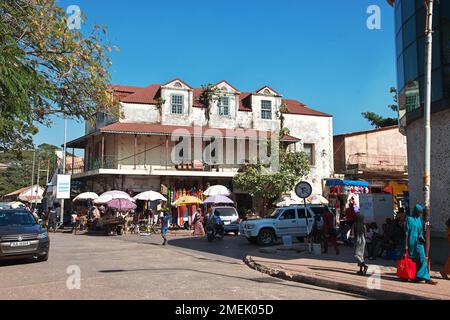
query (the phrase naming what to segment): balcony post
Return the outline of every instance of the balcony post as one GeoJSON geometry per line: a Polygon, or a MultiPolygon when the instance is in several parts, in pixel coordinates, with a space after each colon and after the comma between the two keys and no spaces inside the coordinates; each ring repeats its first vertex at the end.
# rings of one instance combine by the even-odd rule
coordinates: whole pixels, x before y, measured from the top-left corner
{"type": "Polygon", "coordinates": [[[104,168],[104,160],[105,144],[105,138],[104,133],[102,133],[102,137],[101,154],[101,168],[104,168]]]}
{"type": "Polygon", "coordinates": [[[135,134],[134,137],[134,168],[135,170],[137,166],[136,163],[137,145],[137,134],[135,134]]]}
{"type": "Polygon", "coordinates": [[[166,153],[166,170],[168,170],[168,160],[169,154],[168,156],[169,152],[169,137],[170,136],[166,135],[166,147],[165,145],[166,153]]]}

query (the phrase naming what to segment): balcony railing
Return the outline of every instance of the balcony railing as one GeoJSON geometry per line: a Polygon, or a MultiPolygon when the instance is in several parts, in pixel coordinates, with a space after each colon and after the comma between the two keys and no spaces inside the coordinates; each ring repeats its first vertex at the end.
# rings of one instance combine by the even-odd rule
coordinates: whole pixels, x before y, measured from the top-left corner
{"type": "Polygon", "coordinates": [[[177,171],[216,172],[229,172],[227,173],[237,172],[242,166],[238,164],[222,164],[210,165],[201,161],[187,161],[176,165],[171,163],[163,164],[149,163],[138,158],[137,158],[135,163],[133,159],[129,159],[121,160],[116,156],[105,155],[103,158],[96,158],[92,160],[85,161],[84,163],[76,164],[74,166],[73,174],[77,174],[90,171],[102,169],[125,170],[145,170],[157,172],[158,171],[177,171]]]}
{"type": "Polygon", "coordinates": [[[406,156],[381,155],[365,154],[354,154],[349,156],[346,166],[347,170],[370,170],[389,171],[406,172],[408,164],[406,156]]]}

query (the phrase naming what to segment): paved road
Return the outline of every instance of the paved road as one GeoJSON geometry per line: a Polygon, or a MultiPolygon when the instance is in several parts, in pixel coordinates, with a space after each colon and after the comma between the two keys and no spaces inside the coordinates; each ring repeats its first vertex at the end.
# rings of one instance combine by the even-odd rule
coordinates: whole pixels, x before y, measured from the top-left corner
{"type": "Polygon", "coordinates": [[[162,247],[160,236],[142,237],[135,236],[111,237],[63,234],[51,234],[51,252],[49,261],[42,263],[29,263],[22,261],[0,262],[0,299],[235,299],[359,299],[360,297],[321,288],[275,279],[248,268],[242,261],[243,256],[254,247],[239,237],[226,237],[222,242],[207,243],[205,239],[185,237],[172,237],[168,246],[162,247]],[[81,289],[67,289],[67,268],[73,265],[79,266],[81,273],[81,289]]]}

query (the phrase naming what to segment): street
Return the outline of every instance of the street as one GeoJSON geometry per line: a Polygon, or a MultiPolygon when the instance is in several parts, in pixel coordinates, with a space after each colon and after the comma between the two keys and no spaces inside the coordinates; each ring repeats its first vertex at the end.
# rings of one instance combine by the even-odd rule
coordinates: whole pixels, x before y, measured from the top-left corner
{"type": "Polygon", "coordinates": [[[249,299],[300,299],[361,299],[361,297],[326,289],[273,278],[248,268],[242,261],[245,254],[255,248],[240,237],[228,236],[221,242],[207,243],[206,239],[181,236],[173,236],[169,238],[169,245],[164,247],[160,245],[161,239],[159,235],[144,237],[133,235],[126,235],[122,237],[112,237],[63,234],[51,234],[51,244],[50,257],[47,262],[39,263],[20,261],[8,261],[0,262],[0,299],[86,299],[90,300],[107,299],[190,299],[197,300],[220,299],[228,300],[249,299]],[[69,266],[78,266],[81,273],[80,289],[68,289],[67,280],[71,275],[69,266]]]}

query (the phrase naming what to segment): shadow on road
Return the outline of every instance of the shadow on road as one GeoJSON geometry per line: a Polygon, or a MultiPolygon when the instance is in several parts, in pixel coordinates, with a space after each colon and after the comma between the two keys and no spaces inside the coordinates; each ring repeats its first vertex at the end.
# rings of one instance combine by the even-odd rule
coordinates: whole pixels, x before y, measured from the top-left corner
{"type": "MultiPolygon", "coordinates": [[[[98,272],[106,274],[128,273],[135,272],[140,272],[175,271],[173,272],[182,271],[187,271],[204,275],[206,274],[215,276],[224,277],[241,280],[242,281],[249,281],[258,283],[263,284],[276,284],[282,286],[300,288],[305,288],[305,289],[328,293],[333,291],[325,288],[307,286],[297,283],[295,285],[283,280],[267,276],[259,278],[252,278],[229,275],[221,273],[216,273],[209,271],[199,270],[188,268],[141,268],[139,269],[131,269],[127,270],[123,269],[119,269],[99,270],[98,272]]],[[[360,296],[349,293],[339,292],[342,294],[344,294],[350,297],[360,298],[360,296]]]]}

